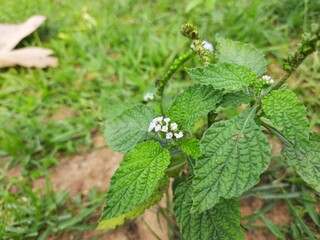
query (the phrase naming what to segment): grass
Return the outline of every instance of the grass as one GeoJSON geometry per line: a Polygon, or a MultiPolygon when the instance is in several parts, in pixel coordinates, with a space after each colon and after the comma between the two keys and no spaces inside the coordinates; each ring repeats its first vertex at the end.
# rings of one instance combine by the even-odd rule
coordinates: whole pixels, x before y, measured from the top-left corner
{"type": "MultiPolygon", "coordinates": [[[[165,70],[177,55],[184,53],[190,44],[179,32],[180,26],[191,19],[199,28],[205,39],[212,41],[216,33],[237,40],[252,43],[266,53],[269,63],[280,64],[295,41],[312,20],[320,19],[320,8],[317,0],[255,1],[246,0],[238,1],[234,0],[222,1],[209,0],[177,1],[102,1],[71,0],[67,1],[53,0],[1,0],[0,22],[16,23],[26,20],[30,15],[39,14],[47,16],[47,22],[37,31],[22,41],[19,46],[40,46],[53,49],[61,64],[55,69],[32,69],[16,68],[0,69],[0,155],[2,168],[0,188],[0,238],[12,238],[16,239],[35,238],[45,239],[47,235],[61,233],[74,230],[83,230],[94,227],[86,224],[86,220],[101,203],[97,196],[85,204],[81,201],[74,201],[81,196],[69,197],[66,192],[55,193],[50,186],[48,168],[59,163],[59,156],[80,153],[92,147],[92,135],[103,130],[103,119],[113,114],[111,110],[118,107],[120,103],[141,100],[145,92],[152,91],[154,82],[165,70]],[[23,179],[8,178],[4,174],[5,169],[21,163],[23,179]],[[41,176],[47,178],[47,185],[44,193],[38,192],[30,187],[30,182],[41,176]],[[77,211],[76,220],[72,217],[77,211]]],[[[317,112],[319,108],[319,87],[319,55],[314,55],[303,64],[296,75],[292,88],[299,94],[308,107],[312,128],[320,127],[320,121],[317,112]]],[[[168,102],[171,94],[189,83],[184,71],[179,70],[168,90],[168,102]]],[[[292,223],[292,235],[301,236],[300,223],[292,223]]],[[[195,59],[186,65],[198,64],[195,59]]],[[[274,225],[266,224],[272,229],[274,225]]],[[[279,234],[277,230],[270,231],[279,234]]]]}

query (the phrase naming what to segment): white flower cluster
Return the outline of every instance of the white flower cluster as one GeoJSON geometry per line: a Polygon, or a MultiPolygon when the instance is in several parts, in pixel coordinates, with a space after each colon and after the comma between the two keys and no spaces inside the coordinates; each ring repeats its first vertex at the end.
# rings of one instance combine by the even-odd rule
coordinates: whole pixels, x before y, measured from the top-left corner
{"type": "MultiPolygon", "coordinates": [[[[203,42],[202,40],[202,45],[203,45],[205,49],[212,52],[214,49],[213,45],[209,42],[205,40],[203,42]]],[[[194,49],[194,44],[190,44],[192,45],[190,46],[193,51],[194,49]]]]}
{"type": "Polygon", "coordinates": [[[263,77],[262,75],[262,80],[264,83],[270,85],[268,84],[273,84],[274,82],[274,81],[270,76],[266,75],[264,75],[263,77]]]}
{"type": "Polygon", "coordinates": [[[152,92],[148,92],[144,95],[144,99],[143,97],[144,101],[148,102],[146,101],[150,101],[154,99],[154,96],[152,92]]]}
{"type": "Polygon", "coordinates": [[[166,140],[167,139],[171,139],[174,137],[178,139],[183,137],[183,132],[178,130],[178,124],[173,122],[174,123],[170,123],[171,119],[169,118],[165,118],[162,116],[160,117],[154,118],[151,122],[148,130],[149,132],[153,131],[157,132],[161,132],[165,133],[166,140]]]}

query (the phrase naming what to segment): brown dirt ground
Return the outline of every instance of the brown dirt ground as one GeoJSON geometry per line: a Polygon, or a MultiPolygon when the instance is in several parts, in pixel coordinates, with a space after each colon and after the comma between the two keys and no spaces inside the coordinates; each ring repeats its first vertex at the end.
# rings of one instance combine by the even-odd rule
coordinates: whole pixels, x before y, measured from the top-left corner
{"type": "MultiPolygon", "coordinates": [[[[110,179],[117,168],[122,158],[122,155],[114,152],[106,147],[102,136],[97,136],[93,138],[94,145],[94,149],[84,154],[64,157],[60,160],[60,164],[50,170],[52,184],[55,190],[60,189],[69,192],[71,196],[78,194],[86,196],[93,187],[98,187],[99,191],[103,191],[108,188],[110,179]]],[[[128,223],[124,226],[110,232],[94,231],[87,231],[80,238],[84,240],[91,239],[99,235],[99,239],[108,240],[149,240],[156,239],[148,229],[145,223],[146,221],[153,231],[163,240],[167,240],[166,222],[162,217],[160,220],[161,225],[160,227],[157,219],[156,206],[148,210],[140,217],[136,220],[128,223]]],[[[266,215],[273,223],[285,226],[289,223],[289,216],[288,209],[283,205],[278,205],[266,215]]],[[[263,207],[263,201],[260,199],[253,199],[241,202],[241,212],[242,216],[247,216],[263,207]]],[[[277,239],[266,230],[257,230],[245,232],[245,240],[270,240],[277,239]]],[[[19,166],[8,171],[7,175],[13,177],[21,177],[19,166]]],[[[57,239],[68,240],[73,238],[72,234],[68,233],[57,238],[51,235],[50,240],[57,239]]],[[[34,188],[43,188],[45,181],[44,179],[37,179],[34,183],[34,188]]],[[[263,221],[259,220],[255,222],[255,226],[264,226],[263,221]]],[[[165,206],[165,202],[161,201],[159,206],[165,206]]],[[[97,221],[100,213],[96,213],[96,219],[97,221]]]]}

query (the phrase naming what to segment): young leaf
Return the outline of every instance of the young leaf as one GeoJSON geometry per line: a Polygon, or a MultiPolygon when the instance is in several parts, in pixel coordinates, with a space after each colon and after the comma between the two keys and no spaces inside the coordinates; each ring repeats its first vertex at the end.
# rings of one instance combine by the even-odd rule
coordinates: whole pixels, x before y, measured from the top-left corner
{"type": "Polygon", "coordinates": [[[168,178],[165,178],[167,181],[163,181],[163,183],[161,183],[159,188],[143,203],[142,204],[137,206],[128,212],[125,213],[115,217],[105,219],[100,221],[97,228],[99,230],[109,230],[113,229],[117,226],[121,225],[128,219],[133,219],[137,217],[142,214],[147,209],[153,205],[161,199],[163,195],[163,189],[164,183],[168,182],[168,178]]]}
{"type": "Polygon", "coordinates": [[[201,153],[200,148],[200,141],[198,139],[194,138],[185,138],[183,139],[182,140],[181,147],[182,151],[188,155],[189,155],[195,158],[200,157],[201,153]]]}
{"type": "Polygon", "coordinates": [[[248,103],[252,101],[253,99],[251,95],[242,91],[237,91],[239,92],[233,92],[225,94],[222,99],[221,102],[220,106],[225,107],[233,107],[238,106],[241,104],[248,103]]]}
{"type": "Polygon", "coordinates": [[[262,76],[266,71],[267,62],[264,57],[263,53],[251,45],[223,38],[216,34],[216,48],[217,52],[216,56],[219,63],[232,63],[236,64],[250,68],[253,72],[259,76],[262,76]]]}
{"type": "Polygon", "coordinates": [[[320,192],[320,133],[314,133],[310,135],[310,144],[308,145],[295,146],[291,144],[286,144],[285,148],[283,152],[288,161],[290,165],[294,167],[294,168],[304,181],[305,181],[319,192],[320,192]]]}
{"type": "Polygon", "coordinates": [[[129,212],[133,210],[136,212],[136,208],[145,204],[157,187],[160,180],[164,177],[166,169],[170,162],[170,154],[168,150],[162,148],[159,143],[152,141],[148,141],[138,145],[124,157],[124,159],[119,167],[111,179],[111,185],[107,193],[107,200],[101,216],[101,221],[121,217],[121,215],[128,213],[130,217],[132,215],[129,212]]]}
{"type": "Polygon", "coordinates": [[[185,91],[178,95],[170,107],[168,111],[168,115],[172,121],[177,123],[180,130],[191,129],[196,121],[202,116],[207,113],[216,108],[216,104],[221,100],[222,95],[221,91],[215,89],[211,86],[206,86],[197,84],[190,87],[185,90],[185,91]]]}
{"type": "Polygon", "coordinates": [[[266,168],[271,158],[270,147],[266,138],[254,121],[255,109],[252,108],[229,120],[220,122],[214,124],[205,132],[201,142],[201,153],[204,156],[196,161],[195,174],[193,181],[194,187],[192,212],[202,212],[216,205],[219,201],[221,197],[228,199],[239,196],[244,192],[259,182],[259,176],[266,168]]]}
{"type": "Polygon", "coordinates": [[[286,139],[288,139],[293,145],[300,144],[308,144],[309,140],[309,131],[308,121],[306,115],[306,110],[304,106],[298,99],[296,95],[290,90],[283,89],[281,90],[275,90],[273,91],[262,99],[262,109],[273,124],[283,128],[282,133],[286,139]]]}
{"type": "Polygon", "coordinates": [[[256,82],[260,81],[256,75],[249,68],[242,66],[234,64],[224,63],[218,64],[210,64],[204,67],[200,67],[188,69],[188,73],[192,79],[198,80],[201,84],[208,85],[212,85],[215,89],[236,90],[240,90],[253,84],[256,82]]]}
{"type": "Polygon", "coordinates": [[[191,196],[192,192],[192,184],[191,180],[187,180],[179,185],[174,193],[173,203],[174,205],[174,212],[178,223],[181,228],[183,237],[187,240],[205,240],[209,239],[232,240],[236,240],[243,239],[243,231],[240,225],[240,214],[238,202],[232,199],[230,200],[223,200],[214,207],[201,213],[190,213],[192,205],[192,200],[191,196]]]}
{"type": "Polygon", "coordinates": [[[106,122],[105,137],[107,141],[109,147],[116,151],[123,153],[127,152],[131,149],[143,139],[148,133],[148,128],[150,123],[154,117],[154,113],[152,108],[144,105],[137,105],[125,111],[121,114],[114,118],[106,122]]]}

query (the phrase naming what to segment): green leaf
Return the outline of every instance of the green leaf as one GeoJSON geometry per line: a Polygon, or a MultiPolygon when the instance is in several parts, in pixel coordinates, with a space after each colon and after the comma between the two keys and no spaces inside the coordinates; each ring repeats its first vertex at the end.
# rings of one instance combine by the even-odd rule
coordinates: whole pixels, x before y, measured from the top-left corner
{"type": "MultiPolygon", "coordinates": [[[[100,221],[97,228],[99,230],[109,230],[113,229],[117,226],[121,225],[126,221],[124,220],[133,219],[144,213],[145,209],[147,209],[153,205],[160,200],[163,196],[163,183],[147,200],[147,201],[137,206],[128,212],[120,215],[118,216],[103,220],[100,221]]],[[[168,177],[167,180],[166,182],[168,182],[168,177]]]]}
{"type": "Polygon", "coordinates": [[[250,69],[259,76],[262,76],[266,71],[267,62],[265,58],[263,53],[257,49],[252,45],[236,41],[231,41],[233,40],[223,38],[216,34],[216,50],[217,52],[216,56],[219,63],[231,63],[239,65],[246,67],[250,69]]]}
{"type": "Polygon", "coordinates": [[[144,105],[137,105],[125,111],[121,114],[114,118],[106,122],[105,137],[107,141],[108,146],[114,150],[123,153],[127,152],[147,136],[148,132],[148,128],[150,123],[154,117],[154,113],[152,108],[144,105]]]}
{"type": "Polygon", "coordinates": [[[212,85],[216,89],[236,90],[240,90],[253,84],[261,80],[248,68],[234,64],[224,63],[219,64],[210,64],[204,67],[200,67],[188,69],[188,73],[192,79],[197,80],[202,84],[208,85],[212,85]]]}
{"type": "Polygon", "coordinates": [[[306,110],[303,104],[299,101],[297,97],[293,92],[289,90],[284,89],[282,90],[275,90],[273,91],[262,99],[262,108],[265,113],[274,125],[281,127],[283,130],[281,131],[285,138],[293,144],[308,144],[309,140],[309,128],[308,121],[306,115],[306,110]]]}
{"type": "Polygon", "coordinates": [[[225,107],[233,107],[241,105],[241,104],[250,103],[253,99],[251,95],[246,93],[242,91],[237,91],[239,92],[233,92],[225,94],[222,99],[221,102],[220,106],[225,107]]]}
{"type": "Polygon", "coordinates": [[[305,145],[297,146],[287,143],[283,152],[289,163],[294,168],[304,181],[305,181],[319,192],[320,192],[320,133],[314,133],[310,135],[310,141],[309,145],[305,145]]]}
{"type": "Polygon", "coordinates": [[[185,91],[178,95],[170,107],[168,111],[168,115],[172,121],[177,123],[180,130],[191,129],[196,121],[202,116],[206,114],[212,110],[216,108],[216,104],[221,100],[222,95],[221,91],[215,89],[211,86],[206,86],[197,84],[190,87],[185,90],[185,91]]]}
{"type": "Polygon", "coordinates": [[[181,147],[182,151],[186,153],[186,154],[191,156],[195,158],[196,158],[201,156],[200,145],[200,141],[198,139],[194,138],[186,138],[182,139],[181,147]]]}
{"type": "Polygon", "coordinates": [[[283,129],[281,132],[285,146],[283,153],[287,159],[289,164],[295,169],[302,179],[312,186],[318,191],[320,191],[320,140],[319,135],[315,134],[310,135],[310,141],[308,131],[309,127],[306,115],[306,110],[304,106],[293,92],[289,90],[276,90],[273,91],[262,99],[262,107],[264,111],[273,124],[279,126],[283,129]]]}
{"type": "Polygon", "coordinates": [[[227,121],[223,121],[213,124],[204,134],[201,144],[201,153],[204,156],[196,161],[195,174],[193,181],[194,186],[192,211],[202,212],[216,205],[219,201],[221,197],[228,199],[239,196],[244,192],[259,182],[259,176],[266,168],[271,158],[270,146],[266,138],[254,121],[255,109],[248,109],[248,110],[233,118],[227,121]]]}
{"type": "Polygon", "coordinates": [[[159,143],[152,141],[148,141],[138,145],[124,157],[124,159],[119,167],[111,179],[111,185],[107,193],[107,200],[101,216],[101,221],[120,217],[124,214],[129,213],[129,216],[133,215],[130,212],[135,209],[141,205],[145,204],[157,187],[160,181],[165,175],[165,171],[170,162],[170,154],[168,150],[162,148],[159,143]]]}
{"type": "Polygon", "coordinates": [[[229,240],[236,240],[243,239],[243,231],[240,225],[240,214],[238,202],[233,199],[229,200],[223,200],[214,207],[201,213],[190,213],[192,205],[192,197],[191,199],[192,187],[191,180],[187,180],[179,185],[174,193],[173,203],[174,205],[174,212],[178,223],[181,228],[183,237],[187,240],[206,240],[210,239],[229,240]]]}

